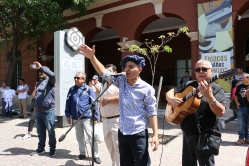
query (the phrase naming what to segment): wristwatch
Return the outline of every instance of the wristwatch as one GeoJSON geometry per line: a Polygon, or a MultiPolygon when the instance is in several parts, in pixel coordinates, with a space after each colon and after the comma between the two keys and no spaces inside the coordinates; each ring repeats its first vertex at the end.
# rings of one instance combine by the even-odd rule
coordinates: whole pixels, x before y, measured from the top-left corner
{"type": "Polygon", "coordinates": [[[105,100],[106,105],[107,103],[108,105],[108,101],[109,102],[107,98],[105,100]]]}
{"type": "Polygon", "coordinates": [[[216,104],[216,100],[214,100],[208,103],[211,105],[215,105],[216,104]]]}

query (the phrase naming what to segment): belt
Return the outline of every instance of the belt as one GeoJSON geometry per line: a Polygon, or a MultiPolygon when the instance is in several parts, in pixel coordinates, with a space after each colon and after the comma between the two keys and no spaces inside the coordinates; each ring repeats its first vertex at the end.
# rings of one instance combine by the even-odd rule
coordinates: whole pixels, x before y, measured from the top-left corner
{"type": "Polygon", "coordinates": [[[118,115],[114,116],[108,117],[104,117],[102,118],[109,119],[116,118],[120,116],[121,115],[118,115]]]}

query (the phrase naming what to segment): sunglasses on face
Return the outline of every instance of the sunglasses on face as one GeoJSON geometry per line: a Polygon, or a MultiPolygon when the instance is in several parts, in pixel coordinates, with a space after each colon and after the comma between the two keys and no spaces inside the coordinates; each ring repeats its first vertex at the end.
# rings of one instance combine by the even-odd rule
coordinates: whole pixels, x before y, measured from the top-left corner
{"type": "Polygon", "coordinates": [[[195,68],[195,70],[197,73],[202,72],[200,71],[206,72],[210,69],[212,68],[200,67],[202,68],[195,68]]]}
{"type": "Polygon", "coordinates": [[[82,77],[74,77],[75,81],[76,80],[84,79],[82,77]]]}

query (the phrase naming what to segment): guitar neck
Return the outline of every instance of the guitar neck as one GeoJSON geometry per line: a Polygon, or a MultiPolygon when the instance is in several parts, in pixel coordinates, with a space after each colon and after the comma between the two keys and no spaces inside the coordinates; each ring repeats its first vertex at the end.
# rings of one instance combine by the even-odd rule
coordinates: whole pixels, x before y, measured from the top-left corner
{"type": "MultiPolygon", "coordinates": [[[[190,98],[198,93],[199,91],[198,86],[196,89],[190,92],[183,97],[183,101],[185,102],[186,101],[190,98]]],[[[210,84],[219,78],[218,75],[218,74],[214,76],[210,79],[206,81],[209,83],[207,84],[210,84]]]]}

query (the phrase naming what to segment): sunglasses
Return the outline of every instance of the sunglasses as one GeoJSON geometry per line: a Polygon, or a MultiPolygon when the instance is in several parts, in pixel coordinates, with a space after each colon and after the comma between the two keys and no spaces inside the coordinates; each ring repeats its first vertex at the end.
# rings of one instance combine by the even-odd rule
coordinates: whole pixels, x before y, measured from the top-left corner
{"type": "Polygon", "coordinates": [[[74,77],[75,80],[80,80],[81,78],[84,79],[81,77],[74,77]]]}
{"type": "Polygon", "coordinates": [[[210,69],[212,68],[200,67],[202,68],[195,68],[195,70],[197,73],[202,72],[200,71],[206,72],[210,69]]]}

